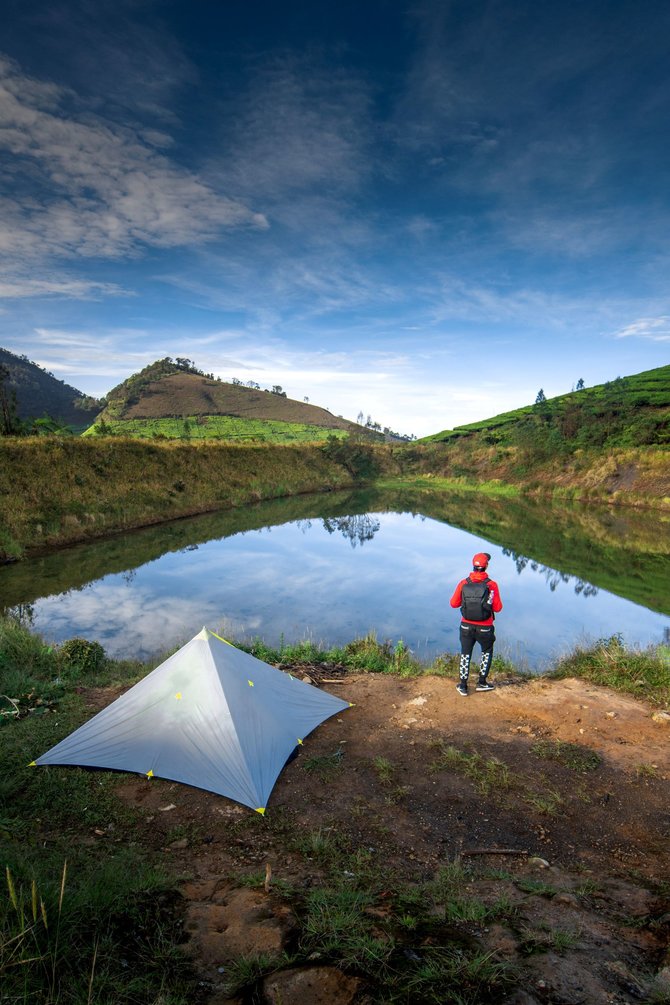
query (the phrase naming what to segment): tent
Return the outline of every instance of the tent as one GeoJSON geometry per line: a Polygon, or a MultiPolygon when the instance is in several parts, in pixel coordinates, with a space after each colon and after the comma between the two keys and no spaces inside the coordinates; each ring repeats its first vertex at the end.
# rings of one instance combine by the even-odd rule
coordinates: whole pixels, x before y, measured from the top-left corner
{"type": "Polygon", "coordinates": [[[351,704],[277,669],[240,650],[205,628],[201,632],[115,701],[32,763],[36,765],[79,765],[144,773],[148,778],[161,777],[218,793],[263,813],[274,784],[291,753],[317,725],[351,704]]]}

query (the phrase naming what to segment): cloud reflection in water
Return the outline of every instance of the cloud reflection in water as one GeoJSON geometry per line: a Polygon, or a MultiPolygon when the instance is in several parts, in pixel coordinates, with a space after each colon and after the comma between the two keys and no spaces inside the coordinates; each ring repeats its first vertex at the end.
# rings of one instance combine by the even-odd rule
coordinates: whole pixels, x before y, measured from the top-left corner
{"type": "Polygon", "coordinates": [[[472,534],[425,517],[385,512],[347,518],[303,520],[257,531],[247,531],[166,554],[128,573],[109,575],[81,589],[35,601],[34,627],[50,640],[59,641],[76,635],[100,641],[110,656],[148,658],[192,637],[205,625],[235,641],[260,636],[271,645],[308,638],[325,645],[341,644],[373,630],[379,639],[403,640],[421,659],[430,660],[440,652],[457,651],[459,615],[447,603],[457,581],[469,572],[471,556],[480,549],[492,553],[490,573],[500,586],[505,607],[496,624],[498,650],[539,669],[551,658],[577,644],[620,632],[630,645],[661,641],[669,619],[630,602],[513,553],[472,534]]]}

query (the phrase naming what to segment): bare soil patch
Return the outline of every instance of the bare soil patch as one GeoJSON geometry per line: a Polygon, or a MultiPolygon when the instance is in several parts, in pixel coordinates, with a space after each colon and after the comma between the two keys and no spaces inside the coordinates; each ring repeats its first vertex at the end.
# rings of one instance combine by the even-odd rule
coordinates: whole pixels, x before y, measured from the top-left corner
{"type": "MultiPolygon", "coordinates": [[[[470,867],[468,892],[486,902],[505,895],[515,907],[514,922],[461,925],[458,936],[519,967],[519,987],[503,1000],[520,1005],[670,1001],[668,938],[670,930],[670,725],[643,702],[576,680],[499,681],[496,691],[459,696],[451,679],[429,676],[408,679],[366,673],[322,685],[354,705],[316,730],[279,777],[264,818],[219,796],[163,780],[125,780],[117,787],[120,798],[144,814],[135,839],[159,850],[181,873],[186,947],[202,977],[203,1002],[224,1003],[226,969],[233,958],[258,952],[279,954],[294,938],[298,923],[281,885],[318,886],[323,871],[302,838],[332,835],[412,884],[427,881],[445,864],[459,860],[470,867]],[[269,879],[248,887],[242,880],[255,875],[269,879]]],[[[303,968],[295,973],[295,993],[290,990],[291,973],[283,973],[280,993],[266,980],[263,1000],[316,1002],[325,978],[310,985],[303,968]]],[[[375,989],[351,974],[328,993],[330,1002],[375,1002],[375,989]]],[[[422,953],[420,934],[410,951],[422,953]]]]}

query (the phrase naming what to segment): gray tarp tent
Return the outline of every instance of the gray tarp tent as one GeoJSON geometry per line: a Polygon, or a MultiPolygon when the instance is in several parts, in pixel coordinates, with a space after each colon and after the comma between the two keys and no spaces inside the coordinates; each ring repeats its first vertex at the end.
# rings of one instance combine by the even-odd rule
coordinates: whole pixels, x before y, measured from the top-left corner
{"type": "Polygon", "coordinates": [[[114,702],[36,760],[35,765],[75,765],[124,770],[169,779],[221,794],[263,813],[276,780],[291,753],[314,728],[334,714],[350,707],[349,703],[258,660],[205,629],[114,702]]]}

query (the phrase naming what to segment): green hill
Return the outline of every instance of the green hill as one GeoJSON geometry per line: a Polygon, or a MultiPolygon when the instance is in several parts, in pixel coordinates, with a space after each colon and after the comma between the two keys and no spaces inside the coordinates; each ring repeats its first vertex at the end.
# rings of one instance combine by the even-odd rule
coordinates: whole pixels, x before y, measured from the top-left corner
{"type": "Polygon", "coordinates": [[[422,438],[421,443],[446,443],[469,438],[482,444],[519,447],[548,453],[595,447],[659,445],[670,443],[670,365],[669,365],[548,399],[540,395],[535,403],[485,420],[456,427],[422,438]]]}
{"type": "Polygon", "coordinates": [[[100,410],[98,404],[80,391],[61,380],[24,356],[20,356],[0,347],[0,389],[8,406],[14,408],[17,418],[23,422],[30,422],[47,416],[61,423],[77,428],[84,428],[92,422],[100,410]]]}
{"type": "Polygon", "coordinates": [[[173,360],[168,357],[157,361],[127,379],[107,393],[106,406],[87,435],[94,433],[121,434],[137,437],[162,437],[184,439],[264,440],[274,442],[326,439],[330,435],[344,436],[355,431],[374,437],[375,433],[317,406],[291,399],[277,386],[271,391],[261,390],[259,386],[245,386],[240,383],[227,383],[199,370],[188,360],[173,360]]]}

